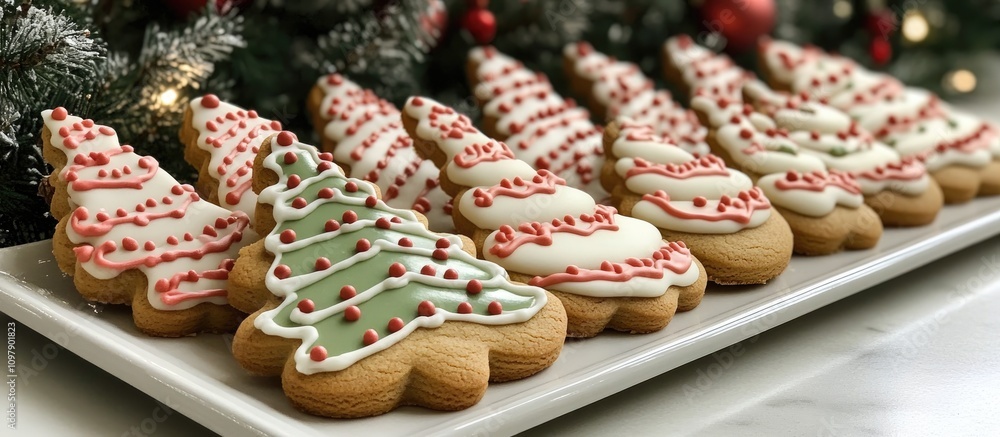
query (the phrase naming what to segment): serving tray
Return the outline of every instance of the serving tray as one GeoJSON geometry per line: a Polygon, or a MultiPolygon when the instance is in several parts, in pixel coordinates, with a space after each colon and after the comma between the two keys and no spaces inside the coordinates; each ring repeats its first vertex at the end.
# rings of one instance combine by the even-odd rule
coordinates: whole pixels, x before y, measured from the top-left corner
{"type": "Polygon", "coordinates": [[[516,433],[603,398],[809,312],[1000,233],[1000,197],[977,199],[964,205],[946,207],[930,226],[907,229],[887,229],[877,248],[819,257],[794,257],[787,271],[766,286],[744,287],[710,286],[702,305],[690,312],[678,314],[664,331],[646,335],[630,335],[608,332],[589,340],[569,340],[553,367],[522,381],[491,385],[480,404],[460,412],[438,412],[408,406],[379,417],[355,420],[331,420],[299,413],[286,401],[277,379],[248,377],[230,356],[230,335],[205,335],[176,339],[148,338],[134,328],[128,308],[88,304],[76,294],[71,279],[60,272],[53,258],[49,240],[0,250],[0,310],[133,386],[218,433],[229,435],[274,435],[385,434],[468,435],[507,434],[516,433]]]}

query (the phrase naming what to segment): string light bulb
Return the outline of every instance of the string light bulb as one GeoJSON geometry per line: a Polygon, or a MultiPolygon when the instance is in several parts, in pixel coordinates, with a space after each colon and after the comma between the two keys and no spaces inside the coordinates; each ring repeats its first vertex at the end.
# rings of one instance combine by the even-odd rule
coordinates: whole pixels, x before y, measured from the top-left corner
{"type": "Polygon", "coordinates": [[[169,106],[175,103],[179,96],[176,90],[172,89],[168,89],[159,95],[159,100],[162,105],[169,106]]]}
{"type": "Polygon", "coordinates": [[[977,85],[977,79],[974,73],[966,69],[958,69],[947,74],[944,79],[944,85],[949,88],[959,93],[968,93],[974,90],[977,85]]]}
{"type": "Polygon", "coordinates": [[[915,11],[910,11],[904,16],[902,24],[902,33],[905,39],[914,43],[919,43],[926,39],[929,33],[930,29],[929,23],[922,13],[915,11]]]}

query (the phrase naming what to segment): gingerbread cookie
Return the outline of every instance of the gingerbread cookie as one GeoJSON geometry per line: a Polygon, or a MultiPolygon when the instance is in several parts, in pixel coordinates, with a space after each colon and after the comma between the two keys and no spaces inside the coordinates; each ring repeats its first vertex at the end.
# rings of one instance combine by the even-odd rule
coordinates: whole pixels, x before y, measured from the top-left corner
{"type": "Polygon", "coordinates": [[[72,276],[79,292],[86,299],[103,303],[131,305],[135,325],[144,333],[155,336],[174,337],[203,332],[230,331],[238,325],[241,315],[227,304],[228,278],[239,249],[253,237],[246,214],[221,208],[201,199],[192,186],[179,184],[172,176],[160,170],[154,158],[135,154],[132,147],[120,144],[116,132],[111,128],[68,114],[64,107],[42,112],[44,124],[42,133],[44,158],[54,167],[51,179],[56,191],[51,203],[51,213],[59,220],[53,240],[53,252],[61,270],[72,276]]]}
{"type": "Polygon", "coordinates": [[[550,171],[533,169],[531,165],[516,158],[512,150],[475,129],[468,118],[430,99],[413,96],[403,109],[403,122],[418,149],[438,158],[441,165],[442,187],[455,198],[454,221],[460,232],[471,237],[484,257],[506,268],[514,279],[546,288],[563,302],[568,316],[567,336],[590,337],[608,329],[637,333],[657,331],[667,325],[676,310],[690,310],[700,302],[706,283],[704,269],[683,243],[665,242],[656,227],[646,222],[617,214],[615,208],[599,205],[584,191],[567,186],[566,181],[550,171]]]}
{"type": "Polygon", "coordinates": [[[185,145],[184,157],[187,162],[199,170],[198,189],[210,201],[232,211],[241,211],[253,218],[256,205],[256,195],[251,189],[253,165],[261,144],[266,137],[281,130],[281,123],[260,117],[254,110],[247,110],[219,100],[217,96],[210,94],[193,99],[185,110],[184,119],[180,133],[180,139],[185,145]]]}
{"type": "Polygon", "coordinates": [[[572,88],[578,96],[585,96],[591,110],[601,118],[611,121],[627,117],[632,123],[650,126],[653,134],[667,138],[680,147],[698,157],[708,154],[709,149],[705,139],[707,131],[699,122],[694,112],[679,105],[668,91],[655,89],[652,80],[644,76],[638,66],[632,63],[614,60],[595,50],[586,41],[566,45],[564,49],[564,67],[572,88]]]}
{"type": "Polygon", "coordinates": [[[781,273],[789,263],[794,240],[787,224],[779,214],[774,214],[767,198],[743,173],[727,168],[721,159],[708,153],[704,130],[693,113],[672,102],[644,109],[635,115],[653,124],[645,124],[631,118],[634,101],[652,101],[660,98],[651,81],[633,64],[613,60],[596,51],[586,43],[569,44],[564,51],[565,67],[576,92],[586,96],[592,110],[601,114],[618,113],[618,119],[607,126],[604,138],[606,161],[601,174],[602,185],[612,194],[612,202],[624,214],[644,220],[657,226],[666,240],[684,240],[706,268],[709,280],[722,284],[749,284],[764,283],[781,273]],[[683,145],[657,134],[656,125],[660,131],[672,131],[684,140],[683,145]]]}
{"type": "Polygon", "coordinates": [[[574,100],[564,99],[555,92],[545,76],[527,69],[519,62],[499,52],[494,47],[477,47],[470,51],[467,64],[467,75],[475,96],[482,107],[484,132],[491,137],[507,142],[517,157],[539,169],[545,169],[566,180],[569,185],[580,188],[596,198],[603,199],[606,195],[602,188],[598,177],[602,161],[602,130],[590,121],[590,115],[587,110],[576,106],[574,100]]]}
{"type": "Polygon", "coordinates": [[[787,130],[789,139],[801,147],[800,151],[819,157],[828,168],[851,173],[860,185],[867,204],[877,212],[886,226],[918,226],[932,222],[943,205],[943,197],[940,189],[920,161],[912,157],[904,158],[893,148],[881,143],[843,112],[822,103],[770,90],[763,82],[752,80],[744,84],[744,97],[758,109],[771,117],[777,128],[787,130]]]}
{"type": "Polygon", "coordinates": [[[704,264],[709,280],[721,284],[763,284],[780,274],[787,266],[792,255],[793,237],[790,229],[781,215],[774,213],[767,197],[745,174],[727,167],[721,158],[710,154],[697,158],[674,145],[667,139],[653,135],[650,127],[624,122],[613,122],[605,129],[605,149],[608,159],[602,172],[602,181],[612,194],[612,200],[622,213],[651,223],[658,227],[665,240],[682,240],[690,245],[692,253],[704,264]]]}
{"type": "Polygon", "coordinates": [[[398,108],[336,73],[319,78],[308,97],[308,107],[315,129],[320,136],[323,150],[332,153],[335,161],[347,174],[376,184],[384,194],[384,202],[395,208],[416,210],[428,218],[430,229],[443,232],[452,231],[454,227],[451,216],[451,199],[439,186],[437,166],[420,158],[412,146],[412,141],[402,127],[398,108]]]}
{"type": "Polygon", "coordinates": [[[768,40],[760,46],[760,65],[769,83],[777,89],[807,94],[811,99],[820,100],[847,113],[865,129],[905,157],[912,157],[921,160],[942,189],[946,203],[966,202],[978,194],[989,195],[1000,193],[1000,163],[995,163],[996,148],[1000,146],[1000,130],[976,118],[955,111],[926,90],[906,87],[893,77],[864,69],[848,58],[827,54],[814,47],[802,48],[788,42],[768,40]]]}
{"type": "Polygon", "coordinates": [[[713,152],[723,157],[729,164],[742,170],[753,178],[789,224],[794,235],[795,252],[808,255],[819,255],[831,253],[842,249],[866,249],[874,246],[880,237],[883,227],[878,215],[866,204],[860,188],[851,174],[832,171],[828,173],[824,162],[814,154],[808,153],[791,139],[788,130],[777,128],[773,120],[761,113],[754,112],[750,106],[731,102],[727,98],[698,95],[692,99],[692,108],[711,126],[708,138],[713,152]],[[776,183],[782,177],[788,178],[791,183],[776,183]]]}
{"type": "Polygon", "coordinates": [[[402,405],[417,405],[440,410],[459,410],[475,404],[483,396],[489,381],[505,381],[527,377],[551,365],[561,351],[567,318],[559,301],[539,288],[511,282],[501,267],[475,258],[470,242],[464,238],[430,232],[419,214],[390,207],[379,198],[379,189],[365,181],[345,177],[328,155],[299,142],[288,131],[269,137],[261,146],[254,178],[260,208],[261,231],[269,234],[242,254],[232,275],[234,282],[241,282],[249,293],[267,296],[261,306],[242,323],[233,341],[233,352],[240,365],[255,375],[280,376],[284,392],[295,408],[311,414],[344,418],[378,415],[402,405]]]}
{"type": "Polygon", "coordinates": [[[663,46],[662,61],[663,69],[666,79],[681,89],[689,98],[698,93],[712,97],[722,97],[731,100],[738,100],[743,82],[754,77],[753,74],[740,68],[725,54],[717,54],[708,49],[697,44],[687,35],[678,35],[667,40],[663,46]]]}

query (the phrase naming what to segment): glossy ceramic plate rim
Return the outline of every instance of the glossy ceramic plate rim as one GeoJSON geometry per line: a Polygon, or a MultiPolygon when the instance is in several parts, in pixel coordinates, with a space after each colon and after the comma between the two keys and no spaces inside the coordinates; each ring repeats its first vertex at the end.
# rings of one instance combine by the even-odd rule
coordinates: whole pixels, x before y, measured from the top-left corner
{"type": "MultiPolygon", "coordinates": [[[[596,401],[816,309],[1000,233],[1000,209],[978,216],[967,214],[956,225],[835,274],[763,300],[732,309],[721,315],[620,355],[613,359],[578,370],[564,378],[537,385],[514,396],[491,404],[485,413],[472,417],[460,414],[422,431],[427,434],[464,434],[484,429],[500,433],[516,433],[596,401]],[[769,322],[761,329],[745,329],[767,317],[769,322]]],[[[302,422],[283,420],[273,411],[214,390],[199,382],[203,377],[182,366],[156,359],[154,354],[144,353],[145,345],[130,343],[127,335],[94,322],[91,316],[55,303],[36,287],[0,271],[0,302],[9,315],[51,339],[53,332],[78,332],[64,347],[162,402],[168,400],[177,410],[215,431],[224,434],[244,433],[314,435],[317,430],[302,422]]],[[[1,256],[17,247],[0,250],[1,256]]],[[[48,245],[47,241],[32,244],[48,245]]]]}

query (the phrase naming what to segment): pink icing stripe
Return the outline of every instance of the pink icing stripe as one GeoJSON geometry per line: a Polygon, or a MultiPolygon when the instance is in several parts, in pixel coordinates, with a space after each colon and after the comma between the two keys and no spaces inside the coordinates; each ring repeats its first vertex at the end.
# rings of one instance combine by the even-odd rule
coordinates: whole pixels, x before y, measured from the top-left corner
{"type": "Polygon", "coordinates": [[[690,252],[683,242],[672,242],[653,253],[650,258],[628,258],[622,263],[602,262],[600,269],[581,269],[575,266],[568,266],[565,272],[542,277],[536,276],[529,281],[530,285],[546,288],[556,284],[597,281],[626,282],[634,278],[641,277],[656,279],[663,278],[665,270],[669,270],[677,274],[681,274],[688,271],[692,263],[690,252]]]}
{"type": "Polygon", "coordinates": [[[229,259],[222,262],[218,269],[209,270],[201,272],[197,272],[193,270],[186,272],[180,272],[175,274],[168,279],[163,279],[157,280],[154,286],[154,290],[158,293],[162,302],[168,305],[175,305],[191,299],[199,299],[213,297],[227,297],[227,290],[223,289],[211,289],[192,291],[183,291],[179,289],[180,282],[186,282],[197,283],[200,279],[221,280],[227,280],[230,272],[233,266],[233,260],[229,259]]]}
{"type": "Polygon", "coordinates": [[[794,171],[788,171],[785,177],[776,180],[775,187],[781,190],[804,190],[822,192],[828,186],[832,186],[840,188],[852,194],[861,194],[861,189],[854,177],[849,174],[832,170],[828,173],[824,173],[819,171],[815,171],[811,173],[801,173],[794,171]]]}
{"type": "Polygon", "coordinates": [[[491,254],[502,258],[510,256],[522,245],[531,244],[549,246],[553,243],[552,235],[556,233],[568,233],[581,236],[589,236],[600,230],[618,231],[619,227],[614,222],[614,214],[618,213],[615,208],[602,205],[597,205],[594,215],[583,214],[578,219],[587,225],[583,227],[576,227],[577,219],[569,215],[565,216],[563,220],[555,219],[551,222],[543,222],[521,223],[516,230],[508,225],[503,225],[495,237],[497,243],[489,249],[491,254]]]}
{"type": "MultiPolygon", "coordinates": [[[[244,229],[249,225],[249,218],[244,214],[230,216],[236,218],[235,227],[232,233],[217,240],[211,241],[202,246],[195,249],[166,251],[158,254],[137,258],[122,262],[109,261],[104,255],[118,250],[118,245],[113,241],[106,241],[94,250],[88,258],[98,266],[121,271],[142,266],[149,267],[154,267],[164,262],[171,262],[177,259],[184,258],[199,259],[208,254],[227,251],[233,243],[241,241],[244,229]]],[[[79,259],[80,253],[77,253],[79,259]]]]}
{"type": "Polygon", "coordinates": [[[853,173],[856,178],[862,178],[873,181],[896,180],[915,180],[923,177],[926,173],[926,168],[916,160],[909,158],[905,158],[901,161],[896,163],[891,163],[884,166],[879,166],[873,169],[867,170],[861,172],[853,173]]]}
{"type": "MultiPolygon", "coordinates": [[[[689,212],[678,209],[672,205],[669,197],[664,191],[659,190],[652,194],[643,195],[642,200],[650,202],[659,207],[663,212],[683,220],[702,220],[714,222],[727,220],[736,222],[744,225],[749,223],[754,212],[771,208],[770,202],[757,186],[750,190],[742,191],[734,199],[724,195],[720,200],[716,208],[703,208],[703,212],[689,212]]],[[[704,202],[701,206],[707,206],[707,201],[703,198],[699,198],[704,202]]]]}
{"type": "Polygon", "coordinates": [[[116,226],[127,223],[142,226],[148,225],[152,221],[164,218],[174,218],[178,219],[184,217],[189,206],[201,198],[195,193],[188,193],[184,191],[187,195],[183,203],[174,209],[157,213],[136,211],[122,217],[115,217],[89,224],[81,223],[90,218],[89,211],[84,207],[78,207],[71,216],[70,225],[75,232],[86,237],[94,237],[103,235],[109,232],[116,226]]]}
{"type": "Polygon", "coordinates": [[[565,185],[566,181],[546,170],[539,170],[535,176],[530,180],[526,181],[516,176],[513,181],[503,178],[499,184],[487,189],[480,188],[476,188],[473,193],[475,200],[475,205],[479,207],[488,207],[492,205],[496,197],[508,197],[518,199],[523,199],[536,194],[554,194],[557,185],[565,185]]]}
{"type": "Polygon", "coordinates": [[[496,141],[484,144],[473,144],[465,148],[462,153],[457,154],[453,160],[455,164],[462,168],[470,168],[482,162],[492,162],[515,159],[513,152],[504,143],[496,141]]]}
{"type": "Polygon", "coordinates": [[[629,179],[636,176],[646,174],[652,174],[673,179],[686,179],[705,176],[728,176],[729,173],[723,160],[715,155],[708,155],[698,159],[689,161],[679,165],[671,163],[665,164],[652,163],[641,158],[634,158],[634,162],[635,166],[629,169],[626,173],[625,178],[629,179]]]}
{"type": "Polygon", "coordinates": [[[130,153],[134,150],[128,146],[123,146],[116,149],[111,149],[101,152],[91,152],[87,155],[78,154],[74,159],[74,165],[67,166],[63,173],[63,179],[70,183],[72,189],[76,191],[86,191],[100,189],[109,189],[120,188],[141,189],[143,184],[152,178],[159,168],[156,160],[147,156],[141,157],[138,161],[138,166],[146,171],[146,173],[127,177],[133,170],[114,169],[110,172],[103,170],[98,173],[98,179],[80,179],[80,170],[91,167],[108,165],[112,156],[124,153],[130,153]]]}

